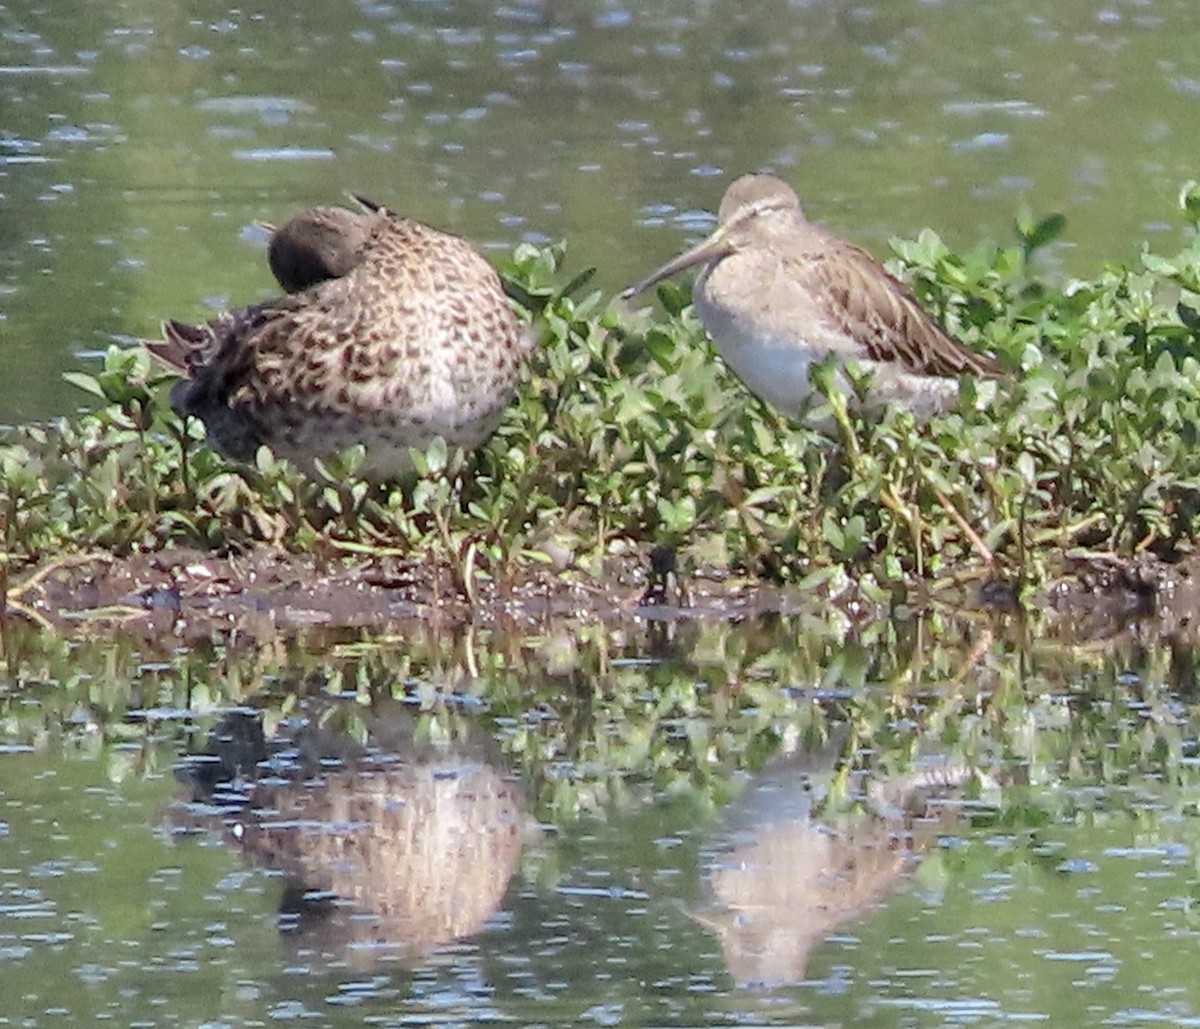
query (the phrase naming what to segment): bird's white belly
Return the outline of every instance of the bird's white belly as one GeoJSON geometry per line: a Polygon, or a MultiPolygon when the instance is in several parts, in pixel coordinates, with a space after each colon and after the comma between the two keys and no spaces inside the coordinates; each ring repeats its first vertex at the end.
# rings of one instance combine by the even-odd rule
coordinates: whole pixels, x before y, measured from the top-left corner
{"type": "MultiPolygon", "coordinates": [[[[814,386],[810,379],[811,366],[830,357],[829,349],[798,344],[794,339],[782,344],[768,338],[748,338],[731,345],[714,340],[725,361],[754,394],[786,415],[811,421],[815,415],[814,386]]],[[[864,406],[877,409],[900,405],[906,408],[919,420],[925,420],[953,406],[958,394],[959,380],[906,373],[890,365],[863,360],[856,363],[859,371],[869,374],[869,394],[864,406]]],[[[839,359],[834,369],[833,386],[849,400],[853,400],[855,391],[843,370],[844,360],[839,359]]]]}
{"type": "Polygon", "coordinates": [[[706,279],[701,276],[692,295],[697,314],[724,360],[754,394],[792,418],[800,415],[814,390],[808,378],[811,365],[826,355],[830,348],[819,340],[808,339],[799,326],[792,324],[783,332],[774,331],[764,323],[757,308],[748,316],[718,294],[715,298],[706,287],[706,279]]]}
{"type": "Polygon", "coordinates": [[[726,345],[719,338],[715,341],[726,362],[752,392],[769,404],[792,417],[798,415],[813,391],[809,378],[809,370],[817,355],[807,348],[799,347],[793,341],[783,345],[775,340],[752,338],[739,341],[733,345],[726,345]]]}
{"type": "Polygon", "coordinates": [[[908,372],[894,363],[869,360],[855,341],[819,321],[774,325],[779,319],[765,319],[757,308],[748,316],[713,298],[701,287],[693,295],[695,309],[723,359],[754,394],[789,417],[812,420],[814,387],[809,378],[812,365],[833,356],[837,365],[832,382],[850,400],[855,392],[841,368],[850,362],[871,376],[868,407],[880,409],[901,404],[922,421],[954,405],[958,391],[958,380],[908,372]]]}

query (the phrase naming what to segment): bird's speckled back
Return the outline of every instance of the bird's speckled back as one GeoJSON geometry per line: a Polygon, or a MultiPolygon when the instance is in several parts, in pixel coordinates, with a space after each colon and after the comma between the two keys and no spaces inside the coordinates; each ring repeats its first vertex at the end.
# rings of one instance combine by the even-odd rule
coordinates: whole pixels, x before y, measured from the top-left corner
{"type": "Polygon", "coordinates": [[[250,461],[260,444],[304,466],[358,442],[366,446],[365,474],[381,479],[401,474],[410,466],[408,448],[425,446],[439,435],[454,447],[476,447],[494,430],[517,385],[525,349],[524,337],[494,269],[471,244],[456,236],[380,209],[344,221],[356,235],[370,218],[364,238],[329,235],[307,266],[327,272],[348,252],[358,256],[349,269],[289,295],[219,316],[201,328],[167,323],[164,343],[149,346],[153,353],[189,376],[172,390],[172,403],[182,412],[200,417],[216,448],[234,460],[250,461]]]}

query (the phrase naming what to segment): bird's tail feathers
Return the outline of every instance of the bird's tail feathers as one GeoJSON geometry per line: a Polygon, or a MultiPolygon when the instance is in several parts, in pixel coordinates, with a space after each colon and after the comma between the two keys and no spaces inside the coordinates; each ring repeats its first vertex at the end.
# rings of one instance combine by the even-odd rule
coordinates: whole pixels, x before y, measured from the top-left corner
{"type": "Polygon", "coordinates": [[[163,339],[154,341],[145,341],[144,346],[148,353],[171,370],[184,374],[189,372],[196,353],[204,348],[210,339],[210,334],[205,328],[191,325],[175,320],[168,320],[163,323],[162,329],[163,339]]]}

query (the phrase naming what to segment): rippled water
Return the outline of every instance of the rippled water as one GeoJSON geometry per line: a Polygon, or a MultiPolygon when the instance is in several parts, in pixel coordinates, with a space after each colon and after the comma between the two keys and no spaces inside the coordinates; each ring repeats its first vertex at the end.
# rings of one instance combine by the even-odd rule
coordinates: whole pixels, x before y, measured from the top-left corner
{"type": "Polygon", "coordinates": [[[883,253],[887,237],[934,226],[959,248],[1007,235],[1016,206],[1068,214],[1067,246],[1058,255],[1076,273],[1092,274],[1104,260],[1129,261],[1145,238],[1172,234],[1175,190],[1196,171],[1192,126],[1200,109],[1199,8],[1188,0],[933,2],[653,3],[369,3],[232,8],[214,3],[152,6],[67,0],[49,7],[0,7],[0,319],[6,374],[0,389],[0,423],[65,412],[80,400],[57,376],[111,344],[154,333],[163,316],[189,317],[269,291],[255,220],[277,220],[296,208],[357,190],[505,252],[519,241],[569,239],[577,267],[594,264],[606,289],[624,285],[704,229],[728,178],[746,169],[773,168],[795,183],[813,216],[883,253]]]}
{"type": "Polygon", "coordinates": [[[316,1025],[792,1025],[1197,1024],[1200,1005],[1194,974],[1198,788],[1194,665],[1182,640],[1149,644],[1118,638],[1079,648],[940,621],[856,626],[789,616],[742,624],[544,628],[523,635],[404,625],[386,639],[317,630],[289,639],[237,637],[182,649],[102,630],[71,642],[9,626],[0,701],[0,990],[4,1017],[19,1025],[250,1025],[293,1020],[316,1025]]]}

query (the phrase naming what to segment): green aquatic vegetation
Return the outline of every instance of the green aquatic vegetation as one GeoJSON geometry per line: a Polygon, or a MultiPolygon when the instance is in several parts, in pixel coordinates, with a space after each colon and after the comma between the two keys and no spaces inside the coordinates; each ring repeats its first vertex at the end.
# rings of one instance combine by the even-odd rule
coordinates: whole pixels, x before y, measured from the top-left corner
{"type": "MultiPolygon", "coordinates": [[[[827,368],[814,371],[837,426],[832,436],[788,421],[752,397],[712,351],[679,284],[663,283],[656,302],[634,311],[589,289],[590,271],[569,276],[563,247],[520,247],[502,268],[511,295],[533,325],[539,342],[523,387],[494,438],[472,455],[449,453],[441,443],[415,456],[412,480],[385,491],[355,477],[363,454],[351,450],[305,476],[263,450],[252,468],[234,468],[205,447],[199,424],[181,421],[166,405],[164,381],[141,351],[112,349],[98,374],[69,376],[100,405],[90,414],[12,430],[0,448],[0,521],[8,575],[73,554],[146,551],[177,545],[233,550],[262,543],[337,555],[391,555],[429,562],[467,596],[489,581],[504,595],[545,565],[594,577],[613,553],[667,547],[679,568],[790,580],[835,593],[854,583],[868,600],[892,597],[919,579],[985,575],[1027,586],[1045,582],[1063,553],[1076,548],[1173,558],[1191,549],[1200,515],[1200,365],[1200,241],[1169,258],[1145,251],[1136,267],[1106,268],[1094,279],[1057,283],[1037,272],[1037,252],[1064,231],[1062,219],[1019,216],[1014,246],[983,245],[956,255],[931,232],[894,244],[896,270],[965,344],[994,352],[1012,372],[1010,380],[962,383],[958,408],[923,425],[901,410],[871,421],[836,393],[827,368]]],[[[1200,217],[1194,187],[1180,198],[1185,220],[1200,217]]],[[[850,371],[856,390],[870,386],[850,371]]]]}

